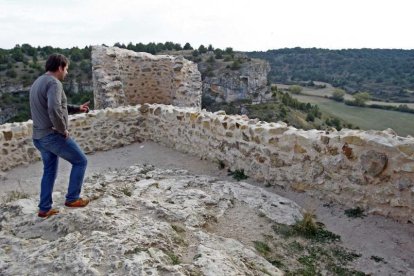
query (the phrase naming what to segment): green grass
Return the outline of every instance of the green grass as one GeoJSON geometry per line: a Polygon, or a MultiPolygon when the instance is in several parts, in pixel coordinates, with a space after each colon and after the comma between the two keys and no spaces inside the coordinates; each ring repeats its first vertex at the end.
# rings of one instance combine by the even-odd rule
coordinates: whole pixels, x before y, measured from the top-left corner
{"type": "Polygon", "coordinates": [[[253,241],[254,245],[256,250],[263,255],[265,255],[271,252],[271,250],[269,246],[265,243],[260,241],[253,241]]]}
{"type": "Polygon", "coordinates": [[[171,259],[173,265],[177,265],[181,263],[181,262],[178,256],[176,255],[172,252],[166,252],[166,255],[169,256],[170,260],[171,259]]]}
{"type": "Polygon", "coordinates": [[[340,236],[333,233],[317,225],[311,216],[305,214],[304,219],[300,221],[298,221],[295,225],[291,226],[280,224],[273,224],[272,228],[274,232],[286,238],[297,236],[299,236],[315,242],[324,243],[330,243],[340,241],[340,236]]]}
{"type": "Polygon", "coordinates": [[[328,99],[319,97],[300,95],[291,95],[295,98],[302,102],[307,102],[318,105],[321,111],[340,118],[355,126],[357,126],[365,130],[373,129],[376,130],[383,130],[389,128],[391,128],[401,136],[412,135],[414,136],[414,114],[370,108],[358,107],[345,105],[345,104],[328,99]]]}

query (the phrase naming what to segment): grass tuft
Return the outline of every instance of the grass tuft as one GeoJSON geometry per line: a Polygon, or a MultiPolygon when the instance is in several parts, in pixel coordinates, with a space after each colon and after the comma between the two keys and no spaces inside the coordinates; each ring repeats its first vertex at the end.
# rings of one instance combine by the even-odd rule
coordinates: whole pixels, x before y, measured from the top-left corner
{"type": "Polygon", "coordinates": [[[253,241],[254,245],[256,250],[263,255],[266,255],[271,252],[271,250],[269,246],[263,242],[259,241],[253,241]]]}
{"type": "Polygon", "coordinates": [[[232,175],[234,179],[236,179],[238,181],[243,180],[248,178],[249,177],[245,174],[244,169],[238,169],[233,172],[230,170],[228,170],[228,175],[232,175]]]}
{"type": "Polygon", "coordinates": [[[125,186],[121,188],[121,192],[125,194],[126,196],[130,197],[132,194],[131,190],[126,186],[125,186]]]}
{"type": "Polygon", "coordinates": [[[19,199],[29,198],[29,194],[20,191],[14,190],[16,191],[11,191],[6,194],[3,198],[3,202],[6,203],[18,200],[19,199]]]}
{"type": "Polygon", "coordinates": [[[369,258],[373,260],[376,262],[381,262],[386,263],[382,257],[379,257],[374,255],[369,258]]]}
{"type": "Polygon", "coordinates": [[[355,208],[347,209],[343,212],[349,217],[354,218],[361,218],[365,216],[364,211],[362,208],[358,207],[355,208]]]}
{"type": "Polygon", "coordinates": [[[178,256],[177,256],[172,252],[166,252],[166,254],[171,260],[173,265],[177,265],[180,264],[181,261],[180,260],[178,256]]]}

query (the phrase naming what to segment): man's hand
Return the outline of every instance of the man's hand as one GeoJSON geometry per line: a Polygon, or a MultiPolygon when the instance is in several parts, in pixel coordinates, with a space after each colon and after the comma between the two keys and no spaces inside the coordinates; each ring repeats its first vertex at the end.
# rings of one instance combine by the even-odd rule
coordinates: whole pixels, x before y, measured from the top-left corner
{"type": "Polygon", "coordinates": [[[85,102],[84,104],[80,105],[80,111],[83,112],[88,113],[89,111],[89,106],[88,106],[90,103],[90,101],[85,102]]]}
{"type": "Polygon", "coordinates": [[[69,130],[65,130],[64,134],[63,134],[66,140],[67,139],[71,136],[70,135],[68,131],[69,130]]]}

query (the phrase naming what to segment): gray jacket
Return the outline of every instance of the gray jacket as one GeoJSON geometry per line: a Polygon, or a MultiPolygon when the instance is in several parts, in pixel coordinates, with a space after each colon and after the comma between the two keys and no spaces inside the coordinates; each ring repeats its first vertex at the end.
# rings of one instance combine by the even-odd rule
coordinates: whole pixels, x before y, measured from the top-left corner
{"type": "Polygon", "coordinates": [[[30,103],[31,115],[33,122],[33,139],[39,139],[51,133],[58,132],[62,134],[68,129],[68,114],[80,112],[79,106],[68,105],[66,96],[63,89],[62,83],[57,79],[55,77],[48,74],[44,74],[35,80],[30,90],[30,103]]]}

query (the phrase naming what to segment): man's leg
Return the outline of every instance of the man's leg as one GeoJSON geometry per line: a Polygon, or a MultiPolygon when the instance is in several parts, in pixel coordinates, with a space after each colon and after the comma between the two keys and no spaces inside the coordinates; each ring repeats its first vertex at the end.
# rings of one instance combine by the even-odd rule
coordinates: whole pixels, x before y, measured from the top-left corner
{"type": "Polygon", "coordinates": [[[66,201],[71,202],[76,201],[80,195],[87,164],[87,159],[85,155],[74,140],[70,138],[66,139],[62,134],[54,133],[43,138],[39,140],[42,146],[49,151],[71,163],[72,167],[69,181],[68,192],[66,196],[66,201]]]}
{"type": "Polygon", "coordinates": [[[58,162],[58,157],[53,153],[42,147],[38,140],[33,140],[34,144],[36,148],[40,151],[43,163],[43,174],[41,182],[41,186],[40,199],[39,205],[38,205],[40,212],[46,212],[50,210],[53,203],[52,194],[57,174],[58,162]]]}
{"type": "Polygon", "coordinates": [[[74,140],[70,138],[64,140],[65,142],[64,147],[62,147],[58,154],[62,158],[66,160],[72,164],[72,169],[70,175],[68,190],[66,197],[66,202],[71,202],[75,201],[80,198],[80,195],[87,165],[87,159],[85,155],[74,140]]]}

